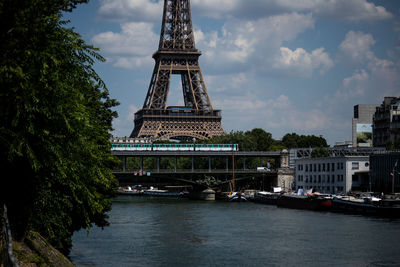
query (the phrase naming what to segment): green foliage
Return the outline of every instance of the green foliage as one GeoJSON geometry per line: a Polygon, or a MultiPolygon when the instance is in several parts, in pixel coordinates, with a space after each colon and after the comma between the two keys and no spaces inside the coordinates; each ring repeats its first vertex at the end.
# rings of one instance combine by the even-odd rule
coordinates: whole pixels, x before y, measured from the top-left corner
{"type": "Polygon", "coordinates": [[[201,143],[227,144],[238,144],[240,150],[245,151],[268,151],[273,143],[274,141],[272,137],[271,133],[265,131],[259,128],[252,129],[254,130],[244,132],[242,131],[232,131],[228,134],[221,136],[215,137],[211,140],[199,141],[201,143]]]}
{"type": "Polygon", "coordinates": [[[200,185],[202,185],[208,188],[214,187],[218,185],[221,181],[212,176],[210,176],[204,175],[204,178],[202,179],[196,180],[196,183],[200,185]]]}
{"type": "Polygon", "coordinates": [[[282,144],[287,148],[298,148],[319,147],[328,147],[326,140],[322,136],[318,137],[314,135],[309,135],[307,136],[303,135],[299,135],[295,133],[290,133],[292,134],[287,133],[282,139],[282,144]]]}
{"type": "Polygon", "coordinates": [[[1,172],[12,174],[0,180],[0,201],[8,205],[10,218],[14,233],[17,238],[23,238],[28,229],[33,228],[49,240],[51,244],[65,253],[70,250],[72,233],[82,228],[90,227],[93,223],[102,227],[108,225],[106,212],[112,207],[109,198],[113,195],[116,182],[110,170],[115,161],[110,152],[109,134],[112,120],[117,114],[111,109],[119,103],[109,97],[108,90],[93,68],[94,60],[105,61],[92,46],[86,44],[77,33],[64,27],[65,23],[61,21],[60,10],[70,10],[78,4],[87,1],[55,0],[44,1],[34,0],[13,1],[9,0],[0,0],[0,52],[0,152],[1,172]]]}
{"type": "Polygon", "coordinates": [[[313,158],[317,158],[328,157],[330,156],[329,150],[327,148],[323,147],[317,147],[313,149],[311,153],[311,157],[313,158]]]}

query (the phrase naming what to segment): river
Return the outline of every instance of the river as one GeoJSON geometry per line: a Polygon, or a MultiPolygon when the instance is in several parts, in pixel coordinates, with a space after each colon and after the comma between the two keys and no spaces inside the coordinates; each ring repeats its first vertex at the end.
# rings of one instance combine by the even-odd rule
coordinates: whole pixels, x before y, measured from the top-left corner
{"type": "Polygon", "coordinates": [[[85,229],[73,235],[73,247],[69,258],[78,266],[400,266],[400,220],[394,220],[354,215],[296,210],[249,202],[243,203],[232,203],[221,201],[212,202],[177,199],[134,197],[127,196],[115,198],[109,220],[111,225],[103,230],[96,228],[91,229],[89,235],[85,229]]]}

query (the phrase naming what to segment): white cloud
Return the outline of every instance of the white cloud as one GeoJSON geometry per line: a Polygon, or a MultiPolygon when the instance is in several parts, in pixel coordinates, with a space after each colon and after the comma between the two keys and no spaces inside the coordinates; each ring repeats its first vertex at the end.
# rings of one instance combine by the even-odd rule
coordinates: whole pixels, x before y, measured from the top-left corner
{"type": "MultiPolygon", "coordinates": [[[[213,18],[229,18],[236,17],[248,19],[253,19],[278,14],[296,12],[312,12],[315,16],[320,17],[340,20],[359,21],[371,21],[388,19],[394,16],[383,7],[376,5],[366,0],[332,0],[328,1],[324,0],[304,0],[300,1],[286,0],[254,0],[250,1],[242,0],[191,0],[192,11],[200,15],[213,18]]],[[[111,20],[123,22],[130,21],[146,21],[157,22],[161,20],[163,5],[163,0],[101,0],[100,3],[99,15],[103,18],[111,20]]]]}
{"type": "Polygon", "coordinates": [[[113,120],[113,128],[116,129],[112,132],[113,136],[119,136],[117,137],[127,136],[130,134],[133,128],[134,124],[134,117],[135,113],[140,109],[138,107],[134,105],[130,105],[128,108],[128,112],[117,118],[113,120]]]}
{"type": "Polygon", "coordinates": [[[353,99],[357,97],[358,101],[362,100],[366,102],[376,102],[376,99],[381,99],[386,95],[397,95],[400,87],[400,65],[390,60],[378,58],[372,51],[375,41],[372,35],[359,32],[349,31],[346,35],[345,40],[339,45],[339,58],[347,64],[351,63],[360,65],[360,64],[364,63],[363,68],[355,70],[352,76],[343,79],[342,86],[336,93],[337,101],[342,101],[342,99],[353,99]]]}
{"type": "Polygon", "coordinates": [[[103,51],[110,54],[129,55],[144,56],[148,56],[155,48],[158,36],[152,31],[153,24],[141,22],[140,23],[136,23],[126,23],[121,25],[121,33],[108,32],[104,32],[96,35],[92,39],[95,45],[99,45],[103,51]]]}
{"type": "Polygon", "coordinates": [[[144,21],[151,22],[160,21],[162,15],[163,3],[164,1],[160,0],[156,2],[147,0],[100,0],[100,7],[98,12],[101,17],[111,20],[123,22],[130,21],[144,21]]]}
{"type": "Polygon", "coordinates": [[[349,31],[346,36],[342,43],[340,44],[339,49],[339,58],[347,63],[358,64],[363,63],[367,60],[373,58],[373,53],[371,50],[371,48],[376,42],[371,34],[367,34],[360,32],[349,31]]]}
{"type": "Polygon", "coordinates": [[[265,98],[252,95],[235,96],[234,97],[217,99],[216,105],[224,111],[224,118],[223,125],[228,129],[250,129],[256,127],[260,127],[270,132],[282,134],[293,131],[296,131],[300,133],[316,131],[322,131],[330,128],[331,122],[330,118],[319,109],[302,110],[291,102],[287,95],[280,95],[275,98],[265,98]]]}
{"type": "Polygon", "coordinates": [[[92,39],[93,43],[103,51],[110,62],[112,62],[114,66],[122,68],[138,68],[152,63],[151,54],[156,50],[158,37],[152,30],[153,26],[151,23],[137,22],[130,23],[121,24],[121,33],[105,32],[95,35],[92,39]]]}
{"type": "Polygon", "coordinates": [[[369,85],[370,90],[375,90],[379,93],[379,97],[383,99],[383,96],[399,96],[400,89],[400,62],[396,63],[386,59],[380,59],[374,56],[370,61],[368,65],[370,72],[372,82],[369,85]]]}
{"type": "Polygon", "coordinates": [[[366,70],[362,69],[360,70],[356,70],[351,77],[348,77],[343,80],[342,87],[337,93],[337,97],[339,98],[339,101],[353,97],[359,97],[364,96],[368,87],[369,81],[369,76],[366,70]]]}
{"type": "Polygon", "coordinates": [[[222,28],[221,33],[214,32],[205,33],[198,29],[196,30],[197,46],[202,50],[206,51],[203,57],[201,57],[201,64],[205,64],[208,70],[215,73],[227,73],[248,71],[252,69],[263,72],[271,70],[272,61],[275,55],[280,53],[280,47],[284,41],[290,41],[294,39],[301,33],[310,28],[314,28],[314,20],[311,14],[305,14],[292,13],[273,16],[256,20],[249,20],[229,19],[222,28]]]}
{"type": "Polygon", "coordinates": [[[236,17],[249,18],[262,17],[266,15],[276,14],[288,12],[311,12],[318,17],[324,17],[332,19],[355,21],[369,21],[382,20],[392,18],[392,14],[387,11],[384,7],[376,5],[366,0],[332,0],[328,1],[324,0],[304,0],[300,1],[286,0],[255,0],[251,1],[241,0],[192,0],[193,9],[204,16],[219,18],[226,17],[224,18],[236,17]]]}
{"type": "Polygon", "coordinates": [[[300,76],[311,76],[314,70],[319,69],[321,73],[330,69],[334,65],[328,54],[324,50],[324,48],[320,48],[316,49],[309,53],[302,48],[298,48],[293,51],[286,47],[280,47],[280,56],[276,60],[275,64],[275,68],[282,70],[289,70],[295,73],[300,76]]]}

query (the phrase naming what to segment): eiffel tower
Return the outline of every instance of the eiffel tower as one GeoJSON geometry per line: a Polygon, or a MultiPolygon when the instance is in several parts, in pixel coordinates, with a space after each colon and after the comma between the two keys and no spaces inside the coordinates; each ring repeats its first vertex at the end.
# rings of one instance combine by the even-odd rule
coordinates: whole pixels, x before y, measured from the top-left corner
{"type": "Polygon", "coordinates": [[[215,136],[225,135],[221,122],[221,111],[213,109],[205,84],[198,59],[202,52],[196,50],[190,8],[190,0],[164,0],[164,5],[162,25],[158,50],[153,55],[155,65],[146,97],[142,109],[135,113],[135,126],[130,137],[145,137],[159,139],[178,139],[182,140],[199,139],[209,139],[215,136]],[[167,104],[171,75],[181,75],[181,79],[184,102],[184,106],[178,106],[168,107],[167,104]]]}

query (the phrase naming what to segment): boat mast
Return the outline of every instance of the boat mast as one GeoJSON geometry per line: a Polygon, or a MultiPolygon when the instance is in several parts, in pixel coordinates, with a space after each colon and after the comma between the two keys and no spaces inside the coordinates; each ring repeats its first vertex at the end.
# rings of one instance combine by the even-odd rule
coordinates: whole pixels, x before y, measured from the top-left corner
{"type": "Polygon", "coordinates": [[[234,152],[234,148],[232,151],[232,179],[231,184],[232,182],[232,189],[234,193],[235,191],[235,179],[234,181],[235,177],[235,167],[234,152]]]}

